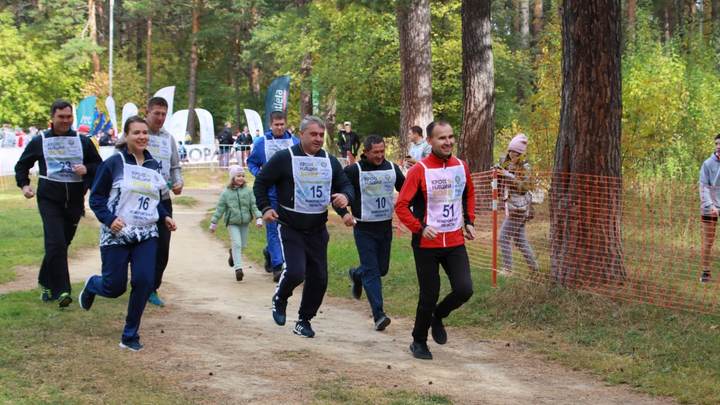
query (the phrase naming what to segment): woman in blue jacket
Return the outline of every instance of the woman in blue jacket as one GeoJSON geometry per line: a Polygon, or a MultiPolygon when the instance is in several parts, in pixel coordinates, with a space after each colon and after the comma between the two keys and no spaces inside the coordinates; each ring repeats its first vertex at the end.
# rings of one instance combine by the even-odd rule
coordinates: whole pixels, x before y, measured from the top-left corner
{"type": "Polygon", "coordinates": [[[142,349],[138,333],[141,317],[154,284],[158,231],[156,223],[160,220],[173,232],[176,228],[175,222],[159,202],[163,191],[168,187],[157,169],[159,165],[146,149],[148,141],[148,126],[142,118],[133,115],[126,122],[124,128],[125,142],[117,146],[118,153],[104,161],[99,168],[90,194],[90,206],[101,224],[100,244],[102,265],[102,275],[95,275],[88,278],[78,298],[81,308],[89,311],[96,295],[111,298],[119,297],[126,291],[129,263],[131,267],[131,290],[125,326],[119,347],[137,351],[142,349]]]}

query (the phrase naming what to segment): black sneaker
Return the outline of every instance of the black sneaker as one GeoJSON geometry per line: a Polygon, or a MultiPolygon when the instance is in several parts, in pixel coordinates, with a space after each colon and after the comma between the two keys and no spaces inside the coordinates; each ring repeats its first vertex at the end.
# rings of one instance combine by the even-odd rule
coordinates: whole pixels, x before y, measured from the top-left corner
{"type": "Polygon", "coordinates": [[[61,293],[58,299],[58,306],[61,308],[65,308],[69,306],[72,302],[72,299],[69,292],[65,292],[61,293]]]}
{"type": "Polygon", "coordinates": [[[375,322],[375,330],[377,331],[381,331],[385,330],[387,326],[391,323],[391,319],[385,315],[383,315],[376,321],[375,322]]]}
{"type": "Polygon", "coordinates": [[[278,282],[280,280],[283,270],[283,264],[276,266],[273,269],[272,267],[273,279],[274,282],[278,282]]]}
{"type": "Polygon", "coordinates": [[[272,300],[272,315],[274,320],[277,325],[281,326],[285,325],[286,321],[286,313],[287,301],[279,299],[275,294],[272,300]]]}
{"type": "Polygon", "coordinates": [[[362,292],[362,283],[360,279],[354,275],[355,269],[351,268],[348,271],[348,275],[350,279],[351,283],[351,293],[353,297],[358,300],[361,298],[362,292]]]}
{"type": "Polygon", "coordinates": [[[93,276],[91,276],[86,280],[85,284],[78,297],[78,302],[81,308],[88,311],[92,306],[96,295],[86,290],[88,285],[88,284],[93,276]]]}
{"type": "Polygon", "coordinates": [[[434,341],[438,344],[442,345],[447,342],[447,333],[441,319],[433,316],[431,326],[431,334],[434,341]]]}
{"type": "Polygon", "coordinates": [[[305,320],[298,320],[295,325],[294,330],[293,328],[293,333],[300,336],[308,338],[312,338],[315,336],[315,332],[312,329],[310,322],[305,320]]]}
{"type": "Polygon", "coordinates": [[[244,275],[243,272],[242,268],[237,268],[239,269],[235,269],[236,281],[242,281],[244,275]]]}
{"type": "Polygon", "coordinates": [[[271,265],[271,260],[270,255],[266,247],[265,249],[264,247],[263,252],[265,262],[264,263],[264,267],[266,272],[273,272],[273,269],[271,265]]]}
{"type": "Polygon", "coordinates": [[[119,347],[123,349],[127,349],[134,352],[137,352],[143,349],[144,345],[141,344],[139,340],[135,340],[131,341],[121,341],[119,345],[119,347]]]}
{"type": "Polygon", "coordinates": [[[429,349],[426,343],[418,342],[413,341],[409,348],[413,356],[418,359],[427,360],[432,360],[432,354],[429,349]]]}
{"type": "Polygon", "coordinates": [[[234,266],[234,262],[232,254],[232,248],[230,248],[229,251],[228,263],[229,267],[233,267],[234,266]]]}
{"type": "Polygon", "coordinates": [[[703,271],[700,280],[701,283],[710,283],[712,280],[710,271],[703,271]]]}
{"type": "Polygon", "coordinates": [[[44,302],[48,302],[52,301],[51,291],[49,289],[42,287],[41,294],[41,301],[44,302]]]}

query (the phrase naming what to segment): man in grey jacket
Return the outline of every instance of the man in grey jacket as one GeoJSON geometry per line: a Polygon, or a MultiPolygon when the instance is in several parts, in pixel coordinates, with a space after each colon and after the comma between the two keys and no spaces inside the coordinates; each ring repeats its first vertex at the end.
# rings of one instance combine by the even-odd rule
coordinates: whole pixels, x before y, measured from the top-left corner
{"type": "MultiPolygon", "coordinates": [[[[155,160],[159,162],[159,171],[167,182],[168,188],[176,195],[182,194],[183,182],[177,144],[173,136],[163,128],[168,109],[168,102],[162,97],[153,97],[148,102],[146,120],[148,124],[150,135],[147,148],[155,160]]],[[[159,234],[154,288],[149,298],[150,303],[159,306],[164,306],[164,302],[159,297],[157,292],[162,282],[163,274],[169,260],[170,231],[162,224],[158,225],[159,234]]],[[[161,203],[170,215],[172,215],[172,201],[167,190],[162,196],[161,203]]]]}
{"type": "Polygon", "coordinates": [[[703,284],[711,281],[710,263],[711,261],[711,252],[715,237],[717,221],[720,210],[720,184],[718,183],[720,179],[720,133],[714,138],[715,146],[715,151],[702,165],[699,175],[699,189],[701,204],[701,217],[703,233],[703,240],[701,254],[701,258],[702,272],[700,280],[703,284]]]}

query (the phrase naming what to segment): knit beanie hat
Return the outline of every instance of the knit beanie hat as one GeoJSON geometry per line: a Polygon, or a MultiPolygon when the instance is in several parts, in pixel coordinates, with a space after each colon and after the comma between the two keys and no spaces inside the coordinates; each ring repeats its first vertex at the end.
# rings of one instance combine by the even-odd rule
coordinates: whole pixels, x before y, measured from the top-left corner
{"type": "Polygon", "coordinates": [[[527,150],[528,139],[526,135],[522,133],[520,133],[513,137],[508,146],[508,152],[513,151],[522,154],[524,154],[527,150]]]}
{"type": "Polygon", "coordinates": [[[228,168],[229,174],[231,179],[235,177],[236,175],[244,173],[244,170],[242,166],[236,165],[232,165],[228,168]]]}

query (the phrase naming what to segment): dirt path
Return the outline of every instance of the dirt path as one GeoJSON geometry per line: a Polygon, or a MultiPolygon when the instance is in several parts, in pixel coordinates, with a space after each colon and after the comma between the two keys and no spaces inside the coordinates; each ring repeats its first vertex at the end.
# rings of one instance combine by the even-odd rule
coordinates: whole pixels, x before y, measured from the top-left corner
{"type": "MultiPolygon", "coordinates": [[[[199,223],[216,198],[217,192],[189,192],[202,203],[193,210],[177,206],[175,216],[180,228],[173,236],[172,255],[162,291],[169,304],[164,309],[148,308],[140,331],[147,349],[139,354],[150,368],[162,373],[173,373],[190,388],[210,393],[207,403],[307,403],[313,401],[313,390],[308,388],[324,381],[341,381],[354,387],[374,387],[445,395],[456,403],[471,404],[665,404],[673,401],[636,394],[626,387],[610,387],[585,374],[567,370],[499,342],[473,340],[459,330],[449,329],[449,343],[442,347],[431,343],[435,360],[427,362],[413,359],[408,351],[412,320],[394,318],[387,332],[379,333],[372,330],[366,302],[327,298],[313,324],[318,336],[311,340],[294,336],[291,331],[300,295],[299,289],[291,299],[288,308],[288,325],[277,327],[271,319],[270,300],[274,287],[268,274],[254,265],[247,266],[245,280],[238,284],[227,264],[227,250],[221,242],[199,228],[199,223]]],[[[99,270],[99,253],[91,250],[75,257],[71,264],[72,278],[80,280],[99,270]]],[[[31,276],[22,275],[10,286],[32,288],[25,280],[34,278],[34,269],[31,276]]]]}

